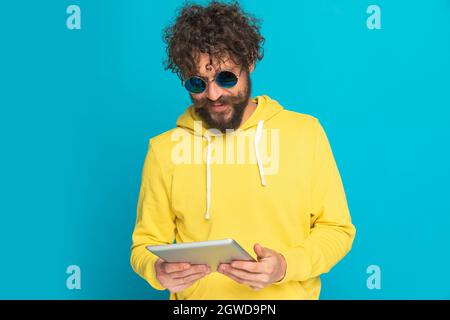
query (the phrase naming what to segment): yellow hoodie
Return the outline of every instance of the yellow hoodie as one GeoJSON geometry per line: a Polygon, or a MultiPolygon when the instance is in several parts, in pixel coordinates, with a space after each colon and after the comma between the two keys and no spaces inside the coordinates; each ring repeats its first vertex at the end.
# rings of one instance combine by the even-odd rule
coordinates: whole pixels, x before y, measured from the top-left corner
{"type": "Polygon", "coordinates": [[[157,258],[145,248],[150,245],[177,243],[233,238],[252,254],[254,244],[259,243],[282,254],[287,262],[287,269],[284,279],[257,292],[217,272],[212,272],[183,291],[170,294],[170,299],[318,299],[321,287],[320,275],[327,272],[351,250],[356,230],[352,224],[342,183],[327,137],[319,121],[314,117],[285,109],[276,101],[264,95],[255,98],[258,107],[239,128],[224,135],[214,130],[208,130],[200,124],[200,119],[191,106],[177,119],[177,127],[150,139],[148,151],[143,168],[137,211],[136,225],[132,236],[131,263],[133,269],[155,289],[165,290],[156,278],[154,264],[157,258]]]}

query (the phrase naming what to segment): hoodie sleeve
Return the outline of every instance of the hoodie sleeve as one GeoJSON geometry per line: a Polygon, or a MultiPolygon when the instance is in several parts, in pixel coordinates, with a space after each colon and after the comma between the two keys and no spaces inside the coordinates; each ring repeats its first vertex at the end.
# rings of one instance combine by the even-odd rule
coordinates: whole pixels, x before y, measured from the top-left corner
{"type": "Polygon", "coordinates": [[[316,139],[312,169],[311,190],[311,228],[310,235],[299,245],[288,249],[281,253],[285,258],[287,265],[285,276],[278,284],[288,281],[305,281],[328,272],[335,265],[350,251],[356,231],[352,223],[341,178],[328,140],[323,128],[316,118],[316,139]]]}
{"type": "Polygon", "coordinates": [[[154,288],[158,290],[163,290],[165,289],[157,279],[154,265],[158,257],[147,250],[145,246],[152,245],[168,244],[173,243],[175,235],[175,217],[170,207],[169,192],[167,177],[162,170],[151,141],[150,139],[149,146],[142,172],[142,177],[137,207],[137,214],[135,227],[132,236],[132,242],[130,262],[133,270],[143,278],[154,288]]]}

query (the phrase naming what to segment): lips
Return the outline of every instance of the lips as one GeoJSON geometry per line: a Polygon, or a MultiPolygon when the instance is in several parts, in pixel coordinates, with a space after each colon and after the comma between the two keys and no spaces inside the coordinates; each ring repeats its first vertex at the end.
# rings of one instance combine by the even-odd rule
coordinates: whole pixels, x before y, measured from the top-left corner
{"type": "Polygon", "coordinates": [[[223,103],[219,104],[210,104],[210,108],[214,111],[222,111],[227,109],[228,107],[228,105],[226,104],[222,104],[223,103]]]}

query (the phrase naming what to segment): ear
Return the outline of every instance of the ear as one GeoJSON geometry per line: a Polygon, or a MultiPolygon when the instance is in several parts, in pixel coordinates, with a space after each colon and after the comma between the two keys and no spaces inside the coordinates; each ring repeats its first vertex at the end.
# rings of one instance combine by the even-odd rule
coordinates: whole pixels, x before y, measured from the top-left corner
{"type": "Polygon", "coordinates": [[[255,67],[255,63],[252,63],[249,67],[249,73],[252,73],[255,67]]]}

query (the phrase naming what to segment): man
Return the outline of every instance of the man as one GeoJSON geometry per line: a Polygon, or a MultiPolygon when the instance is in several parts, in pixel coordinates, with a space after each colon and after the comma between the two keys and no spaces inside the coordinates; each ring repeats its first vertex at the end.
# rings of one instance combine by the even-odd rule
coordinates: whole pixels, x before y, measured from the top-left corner
{"type": "Polygon", "coordinates": [[[314,117],[288,110],[266,95],[251,98],[251,74],[257,61],[262,59],[264,38],[260,35],[258,21],[242,11],[238,4],[211,2],[208,6],[187,5],[182,9],[177,20],[165,30],[168,58],[166,67],[179,75],[193,102],[177,120],[177,127],[150,139],[149,147],[143,169],[131,255],[131,264],[134,270],[158,290],[169,289],[171,299],[318,299],[321,287],[320,275],[329,271],[351,248],[355,233],[351,220],[341,179],[326,135],[319,121],[314,117]],[[254,252],[257,262],[234,261],[228,264],[221,264],[217,270],[210,270],[208,266],[165,262],[148,251],[145,246],[220,239],[233,238],[249,252],[254,252]]]}

